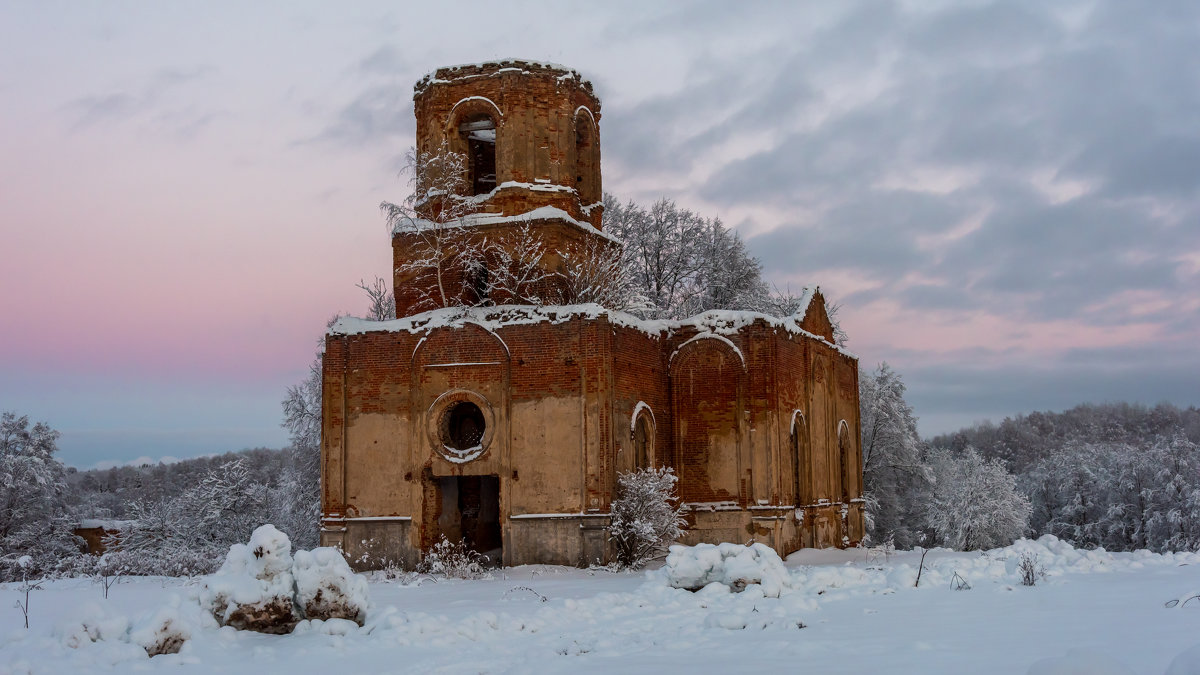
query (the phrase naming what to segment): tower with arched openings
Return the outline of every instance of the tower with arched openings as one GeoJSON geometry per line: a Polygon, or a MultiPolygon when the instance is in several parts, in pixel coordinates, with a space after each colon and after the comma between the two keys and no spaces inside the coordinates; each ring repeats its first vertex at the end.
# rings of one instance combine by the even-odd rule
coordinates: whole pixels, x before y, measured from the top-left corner
{"type": "MultiPolygon", "coordinates": [[[[389,322],[341,319],[326,337],[323,379],[321,534],[324,545],[338,545],[361,567],[415,560],[441,538],[460,541],[504,564],[606,562],[613,556],[607,530],[618,474],[654,465],[674,468],[688,523],[683,543],[761,540],[785,555],[801,547],[849,546],[863,537],[857,359],[836,344],[820,291],[805,289],[798,311],[787,318],[749,312],[710,311],[682,321],[648,321],[594,304],[548,304],[500,294],[486,295],[458,268],[433,276],[414,271],[424,232],[417,226],[392,234],[397,318],[389,322]],[[427,307],[432,283],[449,289],[442,307],[427,307]]],[[[459,158],[456,199],[473,205],[446,251],[486,241],[510,245],[515,231],[536,233],[540,248],[533,260],[546,281],[540,297],[554,297],[553,280],[564,278],[567,253],[620,245],[602,230],[600,130],[601,107],[590,83],[573,70],[550,64],[509,60],[437,69],[416,83],[416,152],[446,151],[459,158]]],[[[437,196],[418,203],[419,218],[435,218],[440,203],[437,196]]],[[[485,280],[499,271],[490,257],[469,272],[485,280]]]]}

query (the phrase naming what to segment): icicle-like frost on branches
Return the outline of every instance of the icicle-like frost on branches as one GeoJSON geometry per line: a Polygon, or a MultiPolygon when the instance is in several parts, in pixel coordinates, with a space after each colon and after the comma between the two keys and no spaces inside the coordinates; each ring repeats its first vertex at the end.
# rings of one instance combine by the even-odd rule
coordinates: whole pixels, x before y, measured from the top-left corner
{"type": "Polygon", "coordinates": [[[617,495],[612,504],[610,534],[617,547],[617,561],[622,566],[636,569],[666,552],[668,546],[683,534],[682,527],[686,524],[676,492],[677,477],[671,467],[644,468],[619,475],[617,481],[617,495]]]}

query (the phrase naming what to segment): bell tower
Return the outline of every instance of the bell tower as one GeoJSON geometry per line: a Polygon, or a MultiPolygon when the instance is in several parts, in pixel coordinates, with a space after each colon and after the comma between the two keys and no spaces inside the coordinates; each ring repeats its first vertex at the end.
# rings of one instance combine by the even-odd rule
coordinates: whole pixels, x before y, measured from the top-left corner
{"type": "Polygon", "coordinates": [[[417,150],[427,152],[446,142],[450,149],[468,157],[468,190],[482,198],[481,211],[511,217],[545,206],[557,207],[576,219],[600,228],[601,188],[599,132],[600,106],[590,83],[573,70],[561,66],[514,60],[440,68],[415,84],[414,105],[417,124],[417,150]]]}
{"type": "MultiPolygon", "coordinates": [[[[601,232],[602,200],[599,133],[600,103],[590,83],[575,71],[562,66],[519,60],[503,60],[485,63],[445,67],[424,76],[414,87],[417,153],[435,153],[444,148],[466,160],[459,196],[470,198],[473,213],[462,219],[468,237],[496,241],[522,228],[535,232],[546,245],[542,264],[549,273],[562,266],[560,253],[598,240],[614,243],[601,232]]],[[[419,233],[399,232],[393,235],[397,316],[404,316],[430,308],[428,282],[422,275],[402,271],[420,248],[419,233]]],[[[458,288],[477,286],[472,279],[450,278],[449,285],[458,288]]],[[[461,297],[453,304],[480,304],[479,297],[461,297]]],[[[459,272],[439,270],[439,285],[459,272]]],[[[488,298],[489,303],[503,304],[504,298],[488,298]]]]}

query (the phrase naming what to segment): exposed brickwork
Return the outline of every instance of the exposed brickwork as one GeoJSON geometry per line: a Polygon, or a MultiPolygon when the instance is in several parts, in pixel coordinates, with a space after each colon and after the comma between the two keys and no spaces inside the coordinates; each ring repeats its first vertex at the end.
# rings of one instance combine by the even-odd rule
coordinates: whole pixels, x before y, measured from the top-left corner
{"type": "MultiPolygon", "coordinates": [[[[537,322],[462,321],[438,327],[430,314],[352,334],[331,334],[326,341],[323,400],[323,543],[343,546],[350,555],[412,562],[443,533],[459,534],[457,487],[482,484],[476,477],[496,477],[500,494],[491,502],[471,491],[470,518],[498,510],[504,563],[588,563],[611,555],[604,532],[618,474],[636,468],[635,413],[645,418],[645,462],[676,468],[683,500],[694,504],[684,542],[760,540],[785,553],[802,546],[836,546],[862,538],[861,477],[856,360],[831,346],[832,328],[817,292],[797,331],[762,317],[719,334],[695,322],[660,331],[590,310],[548,309],[537,322]],[[441,421],[450,406],[465,401],[477,407],[487,429],[476,448],[448,448],[441,421]]],[[[552,192],[519,185],[496,189],[484,209],[508,217],[550,204],[599,227],[599,211],[585,209],[579,195],[599,194],[599,105],[588,83],[566,69],[513,62],[439,71],[417,84],[418,145],[459,138],[460,120],[495,115],[497,180],[568,187],[552,192]],[[578,134],[581,115],[587,117],[587,134],[578,134]]],[[[552,252],[601,235],[567,221],[546,219],[529,222],[547,244],[547,270],[562,264],[552,252]]],[[[396,276],[397,314],[415,315],[429,278],[396,276]]],[[[411,235],[393,237],[393,253],[398,264],[414,255],[411,235]]],[[[467,237],[500,237],[514,224],[476,226],[467,237]]],[[[447,288],[463,289],[463,279],[445,278],[447,288]]]]}

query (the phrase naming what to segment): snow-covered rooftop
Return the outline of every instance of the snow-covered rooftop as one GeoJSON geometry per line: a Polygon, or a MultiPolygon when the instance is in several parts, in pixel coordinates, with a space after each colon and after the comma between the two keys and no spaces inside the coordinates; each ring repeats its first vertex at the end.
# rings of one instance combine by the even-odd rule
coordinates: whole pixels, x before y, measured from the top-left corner
{"type": "Polygon", "coordinates": [[[407,332],[413,334],[426,334],[438,328],[449,327],[460,328],[472,323],[492,332],[506,326],[564,323],[576,319],[607,319],[610,323],[641,331],[653,337],[668,337],[683,330],[694,329],[703,334],[726,336],[736,334],[742,329],[760,320],[775,328],[816,340],[846,356],[857,359],[854,353],[802,328],[801,323],[815,294],[811,289],[805,289],[799,309],[789,317],[777,317],[760,312],[721,310],[713,310],[680,320],[642,319],[631,314],[607,309],[597,304],[563,305],[503,305],[487,307],[454,307],[437,309],[389,321],[380,321],[351,317],[340,318],[330,329],[331,335],[355,335],[376,332],[407,332]]]}

